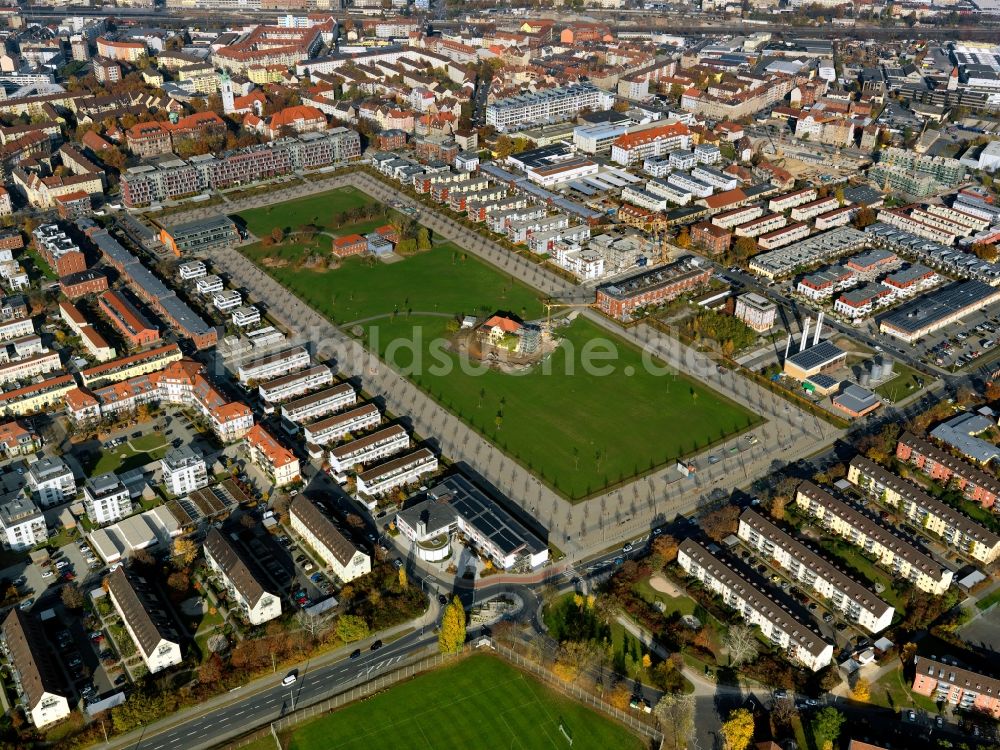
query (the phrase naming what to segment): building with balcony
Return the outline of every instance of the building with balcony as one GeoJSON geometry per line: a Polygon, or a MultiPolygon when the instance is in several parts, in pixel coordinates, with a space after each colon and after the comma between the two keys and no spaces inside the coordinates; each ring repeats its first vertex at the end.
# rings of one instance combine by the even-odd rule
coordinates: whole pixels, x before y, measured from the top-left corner
{"type": "Polygon", "coordinates": [[[273,482],[275,487],[281,487],[300,480],[300,468],[299,461],[291,451],[279,442],[262,425],[257,424],[248,431],[244,439],[248,455],[252,462],[263,469],[273,482]]]}
{"type": "Polygon", "coordinates": [[[240,365],[237,373],[239,381],[244,385],[254,382],[270,380],[301,369],[308,366],[311,358],[305,347],[297,346],[286,350],[248,361],[240,365]]]}
{"type": "Polygon", "coordinates": [[[113,472],[103,474],[88,478],[84,484],[84,506],[90,521],[96,525],[101,526],[114,522],[131,514],[132,506],[129,491],[113,472]]]}
{"type": "Polygon", "coordinates": [[[311,394],[282,404],[280,410],[282,418],[290,423],[297,424],[321,418],[357,403],[357,394],[353,386],[348,383],[342,383],[311,394]]]}
{"type": "Polygon", "coordinates": [[[315,447],[322,446],[342,438],[353,432],[359,432],[376,426],[381,423],[382,415],[376,404],[368,403],[353,409],[324,418],[316,422],[303,426],[303,435],[311,453],[317,452],[315,447]]]}
{"type": "Polygon", "coordinates": [[[22,494],[15,494],[0,506],[0,531],[4,547],[16,552],[24,552],[48,539],[46,522],[43,514],[32,498],[22,494]]]}
{"type": "Polygon", "coordinates": [[[893,607],[824,558],[753,509],[747,508],[740,516],[737,534],[750,548],[785,571],[798,585],[829,602],[844,618],[871,633],[878,633],[890,626],[895,611],[893,607]]]}
{"type": "Polygon", "coordinates": [[[735,304],[734,314],[736,318],[742,321],[749,327],[759,333],[767,332],[773,327],[776,316],[776,305],[762,296],[752,292],[737,296],[735,304]]]}
{"type": "Polygon", "coordinates": [[[408,454],[390,460],[358,474],[356,478],[356,486],[359,496],[376,497],[398,487],[402,487],[415,482],[425,475],[436,471],[438,467],[438,459],[428,448],[420,448],[408,454]]]}
{"type": "Polygon", "coordinates": [[[866,512],[840,499],[812,482],[806,481],[799,485],[794,498],[795,505],[818,522],[827,533],[840,537],[863,551],[866,556],[873,558],[897,580],[907,580],[918,590],[928,594],[941,595],[947,591],[953,581],[953,571],[945,566],[866,512]]]}
{"type": "Polygon", "coordinates": [[[234,543],[229,540],[216,528],[210,528],[203,545],[204,558],[208,567],[225,588],[230,602],[235,603],[242,614],[252,625],[259,626],[280,616],[282,611],[280,595],[267,591],[261,581],[261,577],[256,574],[249,563],[240,553],[234,543]]]}
{"type": "Polygon", "coordinates": [[[330,472],[340,481],[346,480],[347,472],[355,467],[365,465],[396,454],[410,447],[410,438],[404,427],[397,424],[382,429],[329,450],[330,472]]]}
{"type": "Polygon", "coordinates": [[[789,659],[815,672],[827,666],[833,658],[833,645],[795,616],[784,606],[773,599],[733,565],[697,541],[689,538],[682,541],[678,549],[677,562],[687,575],[699,581],[709,591],[720,596],[726,605],[737,612],[747,624],[759,627],[763,636],[784,650],[789,659]]]}
{"type": "Polygon", "coordinates": [[[1000,536],[925,492],[915,484],[892,473],[864,456],[856,456],[849,464],[847,480],[882,504],[893,508],[917,528],[934,535],[950,547],[983,564],[990,564],[1000,557],[1000,536]]]}
{"type": "Polygon", "coordinates": [[[71,709],[69,702],[70,692],[64,680],[62,672],[54,658],[54,651],[39,623],[28,613],[14,607],[7,613],[0,631],[0,644],[9,664],[9,672],[15,690],[26,715],[34,727],[42,729],[71,715],[71,709]]]}
{"type": "Polygon", "coordinates": [[[912,690],[939,703],[948,703],[965,712],[983,714],[996,720],[1000,719],[1000,679],[958,666],[956,660],[922,656],[914,656],[914,666],[915,674],[912,690]]]}
{"type": "Polygon", "coordinates": [[[1000,493],[1000,482],[991,474],[966,461],[939,448],[930,442],[909,432],[904,432],[899,438],[896,449],[896,457],[900,460],[916,467],[927,476],[946,486],[952,486],[962,491],[966,498],[979,504],[984,508],[993,508],[1000,493]]]}
{"type": "Polygon", "coordinates": [[[43,509],[62,504],[75,498],[77,489],[75,477],[68,465],[61,458],[46,456],[31,464],[25,473],[27,488],[33,500],[43,509]]]}
{"type": "Polygon", "coordinates": [[[183,445],[178,448],[173,449],[161,459],[161,472],[164,483],[169,493],[178,497],[185,496],[197,490],[208,486],[209,482],[207,466],[203,456],[196,453],[189,445],[183,445]]]}
{"type": "Polygon", "coordinates": [[[336,525],[313,503],[300,493],[293,501],[290,507],[291,528],[334,574],[341,581],[347,583],[371,571],[371,558],[359,549],[337,529],[336,525]]]}
{"type": "Polygon", "coordinates": [[[164,603],[160,599],[152,585],[138,575],[125,573],[127,569],[123,566],[108,575],[106,580],[108,596],[123,622],[126,630],[137,648],[149,672],[153,674],[182,663],[181,641],[177,626],[164,603]]]}
{"type": "Polygon", "coordinates": [[[258,386],[258,392],[261,400],[267,404],[274,404],[284,402],[328,385],[333,382],[333,372],[327,365],[316,365],[263,383],[258,386]]]}
{"type": "Polygon", "coordinates": [[[703,266],[693,257],[685,257],[670,264],[645,270],[633,275],[598,286],[596,292],[596,302],[601,311],[617,320],[628,320],[640,308],[655,307],[675,298],[685,292],[699,288],[708,283],[711,277],[711,267],[703,266]]]}

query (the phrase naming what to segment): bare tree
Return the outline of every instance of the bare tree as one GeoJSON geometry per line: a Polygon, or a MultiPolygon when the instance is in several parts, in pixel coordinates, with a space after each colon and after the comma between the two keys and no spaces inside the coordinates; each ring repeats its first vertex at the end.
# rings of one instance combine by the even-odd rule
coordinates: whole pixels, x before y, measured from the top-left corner
{"type": "Polygon", "coordinates": [[[296,621],[303,631],[307,632],[311,637],[316,638],[327,630],[331,625],[333,619],[332,616],[325,614],[310,614],[303,609],[296,613],[296,621]]]}
{"type": "Polygon", "coordinates": [[[729,653],[730,666],[736,667],[755,659],[758,652],[758,642],[753,628],[743,624],[737,624],[730,627],[724,643],[729,653]]]}
{"type": "Polygon", "coordinates": [[[676,693],[668,693],[663,695],[656,705],[654,712],[663,730],[669,729],[674,750],[679,750],[686,746],[687,740],[693,731],[696,703],[693,695],[676,693]]]}

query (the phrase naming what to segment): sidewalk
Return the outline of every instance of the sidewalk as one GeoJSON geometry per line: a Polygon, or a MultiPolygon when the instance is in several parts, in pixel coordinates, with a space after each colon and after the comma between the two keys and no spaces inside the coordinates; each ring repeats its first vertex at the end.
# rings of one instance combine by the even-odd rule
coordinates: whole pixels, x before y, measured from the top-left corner
{"type": "MultiPolygon", "coordinates": [[[[109,750],[123,750],[140,741],[174,728],[223,708],[236,704],[267,689],[273,688],[279,678],[277,669],[274,673],[257,678],[251,682],[192,706],[181,710],[145,726],[114,738],[103,746],[109,750]]],[[[302,676],[311,671],[346,659],[357,646],[355,642],[332,651],[329,651],[300,663],[282,666],[281,673],[297,669],[302,676]]],[[[432,597],[427,611],[421,617],[373,635],[385,640],[421,627],[436,623],[439,607],[432,597]]]]}

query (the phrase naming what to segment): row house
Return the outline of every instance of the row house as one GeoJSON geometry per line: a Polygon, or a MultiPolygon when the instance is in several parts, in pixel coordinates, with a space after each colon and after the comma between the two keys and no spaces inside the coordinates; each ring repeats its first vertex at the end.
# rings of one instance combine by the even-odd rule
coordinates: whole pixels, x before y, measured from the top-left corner
{"type": "Polygon", "coordinates": [[[924,211],[928,213],[939,217],[946,218],[957,224],[964,226],[967,230],[965,234],[984,231],[991,225],[989,219],[971,214],[965,211],[960,210],[961,203],[956,203],[953,207],[937,204],[929,204],[924,207],[924,211]]]}
{"type": "Polygon", "coordinates": [[[301,398],[282,404],[280,408],[281,417],[288,423],[297,424],[321,418],[357,403],[357,394],[353,386],[348,383],[342,383],[301,398]]]}
{"type": "Polygon", "coordinates": [[[918,219],[912,217],[900,211],[882,208],[878,213],[878,221],[902,229],[912,234],[949,246],[953,246],[957,238],[955,234],[938,228],[918,219]]]}
{"type": "Polygon", "coordinates": [[[26,381],[36,377],[62,368],[59,352],[46,350],[39,353],[29,355],[0,365],[0,385],[22,381],[26,381]]]}
{"type": "Polygon", "coordinates": [[[329,385],[333,382],[333,372],[328,366],[320,364],[262,383],[258,387],[258,392],[261,399],[270,409],[274,412],[274,405],[329,385]]]}
{"type": "Polygon", "coordinates": [[[622,191],[623,200],[627,194],[635,205],[651,210],[665,210],[666,204],[661,208],[655,209],[656,204],[663,201],[680,206],[688,205],[693,199],[692,193],[682,187],[677,180],[670,182],[665,179],[653,178],[645,183],[645,190],[632,186],[626,186],[622,191]]]}
{"type": "Polygon", "coordinates": [[[785,246],[809,236],[811,230],[807,223],[800,222],[760,235],[757,239],[757,243],[762,250],[771,250],[785,246]]]}
{"type": "Polygon", "coordinates": [[[892,303],[895,298],[894,290],[884,285],[877,283],[869,283],[857,288],[849,290],[840,295],[834,304],[834,311],[853,320],[858,320],[869,316],[877,309],[892,303]]]}
{"type": "Polygon", "coordinates": [[[914,264],[891,273],[882,280],[883,284],[893,289],[897,297],[910,297],[927,290],[939,284],[942,278],[932,269],[920,264],[914,264]]]}
{"type": "Polygon", "coordinates": [[[323,455],[320,446],[339,440],[352,433],[361,432],[381,424],[382,414],[376,405],[369,403],[342,413],[338,413],[302,427],[304,437],[310,454],[323,455]]]}
{"type": "Polygon", "coordinates": [[[90,323],[83,315],[77,307],[67,300],[62,300],[59,304],[60,316],[63,321],[75,335],[79,337],[81,343],[90,355],[99,362],[107,362],[118,356],[116,351],[90,323]]]}
{"type": "Polygon", "coordinates": [[[602,312],[618,320],[629,320],[638,309],[658,306],[684,293],[704,286],[711,279],[711,268],[701,266],[697,260],[691,257],[685,257],[665,266],[660,266],[601,285],[596,290],[596,304],[602,312]]]}
{"type": "Polygon", "coordinates": [[[682,172],[672,172],[667,178],[667,183],[676,187],[681,191],[689,194],[698,198],[705,198],[711,195],[715,190],[713,186],[682,172]]]}
{"type": "Polygon", "coordinates": [[[948,217],[939,215],[919,207],[912,207],[909,213],[910,217],[942,231],[960,237],[965,237],[972,233],[972,229],[967,224],[955,221],[948,217]]]}
{"type": "Polygon", "coordinates": [[[906,580],[918,590],[933,595],[943,595],[953,582],[953,571],[939,562],[892,529],[885,526],[874,517],[840,499],[812,482],[806,481],[797,487],[794,503],[803,512],[817,521],[827,533],[836,535],[852,544],[874,559],[897,580],[906,580]]]}
{"type": "Polygon", "coordinates": [[[371,559],[338,530],[335,524],[313,503],[301,493],[293,500],[289,510],[292,530],[314,551],[339,580],[346,583],[371,572],[371,559]]]}
{"type": "Polygon", "coordinates": [[[160,347],[136,354],[123,357],[80,371],[80,379],[83,385],[89,387],[96,387],[110,383],[122,381],[164,369],[173,363],[181,360],[183,355],[178,344],[167,344],[160,347]]]}
{"type": "Polygon", "coordinates": [[[130,348],[140,348],[157,344],[161,339],[161,331],[145,317],[142,312],[119,292],[114,290],[109,290],[100,296],[98,300],[98,307],[101,312],[126,342],[130,348]]]}
{"type": "Polygon", "coordinates": [[[829,602],[848,621],[858,625],[870,633],[878,633],[890,626],[895,612],[894,608],[827,560],[753,509],[748,508],[740,516],[737,534],[748,546],[785,571],[795,581],[805,589],[813,592],[829,602]]]}
{"type": "Polygon", "coordinates": [[[898,441],[895,453],[898,459],[916,467],[927,476],[945,485],[957,488],[971,501],[979,504],[986,509],[993,508],[1000,493],[1000,482],[994,476],[961,458],[954,456],[930,442],[909,432],[905,432],[898,441]]]}
{"type": "Polygon", "coordinates": [[[356,478],[357,493],[362,496],[375,497],[395,489],[415,482],[425,475],[436,471],[438,467],[438,459],[428,448],[421,448],[408,454],[391,460],[358,474],[356,478]]]}
{"type": "Polygon", "coordinates": [[[744,574],[700,543],[689,538],[682,541],[678,549],[677,562],[687,575],[699,581],[709,591],[720,596],[726,605],[738,613],[747,624],[758,627],[765,638],[784,650],[789,659],[815,672],[827,666],[833,658],[833,645],[792,614],[785,605],[778,603],[744,574]]]}
{"type": "Polygon", "coordinates": [[[739,225],[761,218],[764,214],[764,209],[762,205],[749,205],[716,214],[711,218],[711,223],[723,229],[732,229],[739,225]]]}
{"type": "Polygon", "coordinates": [[[771,199],[768,203],[768,209],[774,212],[782,212],[810,202],[814,201],[819,197],[816,188],[806,188],[804,189],[781,195],[771,199]]]}
{"type": "Polygon", "coordinates": [[[819,215],[830,211],[839,207],[841,203],[834,197],[827,197],[818,199],[792,208],[790,212],[790,218],[796,222],[809,220],[819,215]]]}
{"type": "Polygon", "coordinates": [[[270,380],[307,367],[311,363],[311,358],[305,347],[297,346],[285,350],[247,361],[239,365],[237,372],[238,381],[245,386],[251,383],[270,380]]]}
{"type": "Polygon", "coordinates": [[[739,237],[747,237],[754,238],[769,232],[785,227],[787,223],[787,219],[783,214],[777,213],[771,213],[736,226],[733,229],[735,235],[739,237]]]}
{"type": "Polygon", "coordinates": [[[340,482],[346,481],[347,474],[352,468],[365,465],[386,457],[392,456],[410,447],[410,437],[402,425],[393,425],[331,449],[328,456],[331,474],[340,482]]]}
{"type": "Polygon", "coordinates": [[[925,492],[915,484],[893,474],[864,456],[857,456],[850,462],[847,478],[851,483],[882,503],[895,509],[917,528],[934,534],[952,548],[983,564],[993,563],[1000,555],[1000,536],[925,492]]]}
{"type": "Polygon", "coordinates": [[[46,411],[57,411],[61,409],[66,395],[76,388],[76,382],[71,374],[65,374],[42,380],[36,383],[0,393],[0,416],[8,417],[25,416],[46,411]]]}
{"type": "Polygon", "coordinates": [[[829,211],[816,216],[814,226],[817,231],[822,231],[836,227],[849,224],[860,209],[860,206],[849,205],[829,211]]]}

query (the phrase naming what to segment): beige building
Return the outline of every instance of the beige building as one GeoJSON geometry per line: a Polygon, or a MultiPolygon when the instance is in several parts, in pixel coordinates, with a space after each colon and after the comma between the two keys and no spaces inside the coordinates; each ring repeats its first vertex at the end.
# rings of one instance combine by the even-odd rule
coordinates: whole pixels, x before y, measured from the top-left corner
{"type": "Polygon", "coordinates": [[[300,494],[293,501],[290,508],[291,526],[293,530],[323,561],[341,581],[347,582],[371,572],[371,559],[342,534],[328,517],[314,504],[300,494]]]}
{"type": "Polygon", "coordinates": [[[857,456],[850,462],[847,479],[883,504],[894,508],[917,528],[935,535],[951,547],[982,563],[989,564],[1000,558],[1000,536],[973,521],[963,514],[928,494],[916,485],[891,473],[881,466],[863,456],[857,456]]]}

